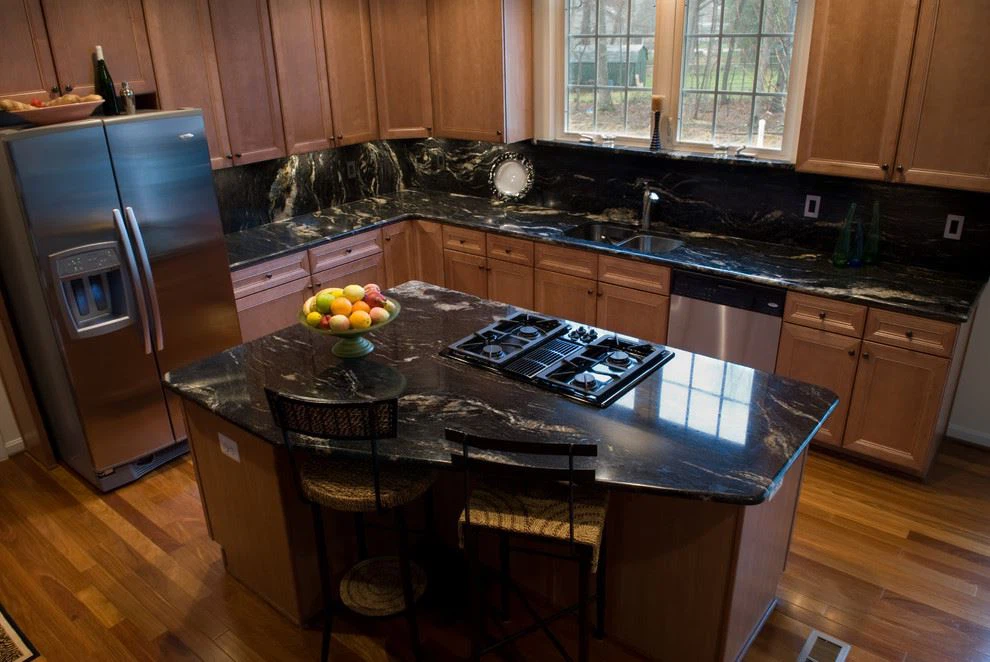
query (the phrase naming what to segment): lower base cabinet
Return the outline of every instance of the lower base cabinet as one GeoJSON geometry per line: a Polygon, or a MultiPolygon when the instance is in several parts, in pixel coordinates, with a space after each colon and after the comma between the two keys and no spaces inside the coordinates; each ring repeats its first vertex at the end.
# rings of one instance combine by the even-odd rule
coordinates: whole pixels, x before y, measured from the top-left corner
{"type": "Polygon", "coordinates": [[[487,260],[484,256],[446,249],[444,249],[444,277],[447,288],[467,293],[482,298],[488,298],[487,260]]]}
{"type": "Polygon", "coordinates": [[[299,312],[306,300],[312,293],[310,286],[310,278],[303,278],[237,299],[236,304],[241,332],[242,342],[246,343],[297,323],[299,312]]]}
{"type": "Polygon", "coordinates": [[[597,281],[587,278],[536,268],[534,276],[534,300],[535,310],[545,314],[570,320],[584,324],[595,325],[597,321],[597,281]]]}
{"type": "Polygon", "coordinates": [[[845,448],[879,460],[922,472],[926,469],[937,445],[933,440],[949,369],[949,360],[915,351],[864,341],[852,395],[844,443],[845,448]]]}
{"type": "Polygon", "coordinates": [[[489,258],[487,264],[487,298],[528,309],[534,309],[534,271],[533,267],[496,259],[489,258]]]}
{"type": "Polygon", "coordinates": [[[669,297],[626,287],[600,282],[597,293],[597,326],[619,333],[662,344],[666,343],[669,314],[669,297]]]}

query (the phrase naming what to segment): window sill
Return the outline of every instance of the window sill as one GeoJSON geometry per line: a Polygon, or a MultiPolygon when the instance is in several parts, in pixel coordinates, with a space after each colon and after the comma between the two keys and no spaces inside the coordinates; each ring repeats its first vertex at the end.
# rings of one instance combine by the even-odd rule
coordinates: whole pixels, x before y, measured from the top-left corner
{"type": "Polygon", "coordinates": [[[541,145],[568,148],[578,151],[593,152],[606,152],[634,156],[655,158],[661,160],[666,160],[712,164],[724,164],[732,166],[752,166],[762,168],[785,170],[794,170],[794,164],[787,161],[753,157],[709,154],[697,152],[663,150],[655,152],[646,147],[617,144],[611,147],[600,144],[583,143],[574,141],[537,139],[534,144],[541,145]]]}

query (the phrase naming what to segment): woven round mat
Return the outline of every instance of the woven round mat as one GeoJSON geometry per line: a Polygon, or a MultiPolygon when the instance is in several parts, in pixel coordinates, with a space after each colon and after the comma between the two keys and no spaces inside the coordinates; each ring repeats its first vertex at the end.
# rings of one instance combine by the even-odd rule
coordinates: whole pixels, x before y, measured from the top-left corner
{"type": "MultiPolygon", "coordinates": [[[[351,610],[361,615],[379,617],[395,615],[403,611],[405,606],[401,577],[400,563],[398,557],[377,557],[359,562],[346,573],[340,584],[340,594],[342,602],[351,610]]],[[[425,572],[416,563],[410,563],[414,600],[418,600],[425,592],[427,581],[425,572]]]]}

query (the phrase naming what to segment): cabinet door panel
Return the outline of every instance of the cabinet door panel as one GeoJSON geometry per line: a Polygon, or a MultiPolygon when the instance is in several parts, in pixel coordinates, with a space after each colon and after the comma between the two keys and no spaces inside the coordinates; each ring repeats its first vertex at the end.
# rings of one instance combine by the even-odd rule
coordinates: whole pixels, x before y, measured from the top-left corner
{"type": "Polygon", "coordinates": [[[922,4],[906,101],[895,175],[898,180],[913,184],[949,187],[990,192],[990,124],[987,120],[987,111],[990,107],[990,80],[987,73],[987,64],[990,60],[990,41],[986,37],[986,30],[990,23],[990,3],[970,0],[922,0],[922,4]]]}
{"type": "Polygon", "coordinates": [[[310,278],[306,277],[289,283],[238,299],[236,303],[243,342],[248,342],[292,325],[298,322],[298,314],[306,300],[311,295],[310,278]]]}
{"type": "Polygon", "coordinates": [[[231,166],[232,158],[227,132],[225,113],[216,59],[208,0],[144,0],[149,42],[156,73],[159,104],[164,111],[187,107],[202,108],[212,168],[231,166]]]}
{"type": "Polygon", "coordinates": [[[413,221],[403,221],[382,228],[382,236],[384,244],[384,253],[386,272],[385,286],[389,288],[407,281],[417,279],[417,263],[416,246],[413,221]]]}
{"type": "Polygon", "coordinates": [[[0,97],[21,101],[26,103],[35,98],[43,100],[49,98],[51,89],[58,84],[41,7],[40,0],[0,0],[0,14],[3,18],[3,46],[0,50],[0,97]]]}
{"type": "Polygon", "coordinates": [[[605,283],[598,283],[597,326],[616,332],[644,340],[660,343],[666,343],[669,317],[669,297],[657,294],[605,283]]]}
{"type": "Polygon", "coordinates": [[[312,274],[312,285],[314,291],[329,287],[344,287],[350,284],[356,284],[363,285],[371,283],[382,283],[385,279],[385,267],[381,252],[374,255],[347,263],[333,268],[312,274]]]}
{"type": "Polygon", "coordinates": [[[797,170],[880,180],[886,179],[892,169],[908,77],[919,0],[817,0],[816,6],[797,161],[797,170]]]}
{"type": "Polygon", "coordinates": [[[320,0],[269,0],[271,27],[281,112],[287,153],[295,154],[330,148],[333,134],[326,56],[324,42],[320,0]]]}
{"type": "Polygon", "coordinates": [[[108,67],[117,85],[126,80],[136,94],[155,92],[156,86],[141,0],[95,0],[84,2],[77,0],[42,0],[49,39],[59,80],[62,86],[71,85],[74,93],[82,96],[94,93],[94,45],[102,45],[108,67]]]}
{"type": "Polygon", "coordinates": [[[444,275],[447,287],[483,298],[488,298],[486,262],[486,257],[450,250],[444,250],[444,275]]]}
{"type": "Polygon", "coordinates": [[[427,137],[431,135],[433,110],[431,96],[429,49],[426,0],[370,0],[372,39],[380,131],[382,139],[427,137]]]}
{"type": "Polygon", "coordinates": [[[368,0],[322,0],[325,44],[330,91],[330,97],[337,146],[370,141],[379,137],[370,18],[368,0]]]}
{"type": "Polygon", "coordinates": [[[848,449],[922,474],[927,466],[936,442],[933,436],[949,365],[949,360],[912,351],[864,341],[853,392],[843,446],[848,449]]]}
{"type": "Polygon", "coordinates": [[[536,268],[535,273],[534,304],[535,311],[585,324],[595,325],[597,317],[596,281],[586,278],[536,268]]]}
{"type": "Polygon", "coordinates": [[[488,259],[487,284],[488,298],[494,300],[529,309],[533,309],[534,297],[534,271],[533,267],[495,259],[488,259]]]}
{"type": "Polygon", "coordinates": [[[209,0],[221,86],[224,97],[228,133],[235,164],[243,164],[285,156],[283,128],[279,103],[268,6],[266,0],[209,0]]]}
{"type": "Polygon", "coordinates": [[[445,286],[445,280],[442,224],[432,221],[418,220],[413,222],[415,230],[418,273],[418,279],[435,285],[445,286]]]}
{"type": "Polygon", "coordinates": [[[839,404],[814,438],[818,441],[835,446],[841,446],[855,378],[860,348],[860,339],[786,323],[782,327],[775,373],[781,375],[827,388],[835,392],[839,399],[839,404]]]}

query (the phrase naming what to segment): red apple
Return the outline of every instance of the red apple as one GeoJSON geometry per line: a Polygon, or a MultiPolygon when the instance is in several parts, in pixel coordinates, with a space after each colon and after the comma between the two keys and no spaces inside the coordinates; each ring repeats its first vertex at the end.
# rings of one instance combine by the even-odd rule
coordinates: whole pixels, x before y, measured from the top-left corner
{"type": "Polygon", "coordinates": [[[371,308],[381,307],[385,306],[386,298],[380,291],[372,291],[366,294],[365,301],[371,308]]]}
{"type": "Polygon", "coordinates": [[[323,316],[319,324],[319,328],[324,329],[331,329],[331,315],[328,314],[323,316]]]}

